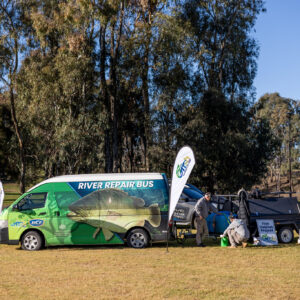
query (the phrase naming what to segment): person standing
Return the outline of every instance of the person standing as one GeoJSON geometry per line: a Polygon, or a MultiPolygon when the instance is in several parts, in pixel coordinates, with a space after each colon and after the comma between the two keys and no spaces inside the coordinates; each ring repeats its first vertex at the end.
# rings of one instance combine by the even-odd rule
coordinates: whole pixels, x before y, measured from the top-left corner
{"type": "Polygon", "coordinates": [[[202,247],[206,247],[203,243],[203,238],[208,235],[208,228],[206,218],[207,218],[210,211],[212,211],[218,214],[219,214],[217,209],[212,205],[210,201],[211,199],[211,194],[212,193],[208,192],[203,197],[199,199],[195,206],[196,216],[195,220],[197,225],[196,242],[197,246],[202,247]]]}
{"type": "Polygon", "coordinates": [[[238,244],[239,246],[241,243],[244,249],[247,245],[247,241],[250,237],[250,233],[244,221],[240,219],[236,219],[233,215],[230,215],[229,218],[231,222],[231,223],[220,237],[223,237],[227,235],[232,248],[236,248],[238,244]]]}

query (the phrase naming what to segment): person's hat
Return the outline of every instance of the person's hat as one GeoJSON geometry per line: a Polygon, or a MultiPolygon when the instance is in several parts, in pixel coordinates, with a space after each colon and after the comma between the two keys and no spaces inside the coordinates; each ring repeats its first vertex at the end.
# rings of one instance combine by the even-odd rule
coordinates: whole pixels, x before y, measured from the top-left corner
{"type": "Polygon", "coordinates": [[[236,218],[232,213],[229,215],[229,219],[235,219],[236,218]]]}

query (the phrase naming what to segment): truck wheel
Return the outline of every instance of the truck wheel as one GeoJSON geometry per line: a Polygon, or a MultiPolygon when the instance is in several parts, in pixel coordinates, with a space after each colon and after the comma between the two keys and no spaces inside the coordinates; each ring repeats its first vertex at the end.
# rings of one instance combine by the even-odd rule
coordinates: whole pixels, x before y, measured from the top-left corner
{"type": "Polygon", "coordinates": [[[148,235],[145,230],[141,229],[133,229],[129,234],[127,238],[127,245],[133,248],[143,248],[147,247],[149,243],[149,239],[148,235]]]}
{"type": "Polygon", "coordinates": [[[40,234],[34,231],[28,231],[23,237],[21,242],[21,246],[23,250],[36,251],[41,249],[42,245],[42,239],[40,234]]]}
{"type": "Polygon", "coordinates": [[[293,241],[294,237],[293,230],[292,228],[287,226],[288,227],[283,227],[279,229],[278,234],[277,232],[278,240],[282,243],[289,243],[293,241]]]}

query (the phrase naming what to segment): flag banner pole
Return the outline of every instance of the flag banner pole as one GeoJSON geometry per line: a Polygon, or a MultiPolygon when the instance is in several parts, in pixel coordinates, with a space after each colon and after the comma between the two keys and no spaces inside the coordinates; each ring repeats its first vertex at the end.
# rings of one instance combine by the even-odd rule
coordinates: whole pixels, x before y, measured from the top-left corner
{"type": "Polygon", "coordinates": [[[185,185],[188,179],[195,164],[195,159],[194,154],[191,148],[187,146],[183,146],[179,151],[176,157],[173,168],[171,185],[170,190],[169,207],[168,218],[167,227],[168,225],[167,232],[167,253],[168,251],[169,227],[170,221],[173,215],[174,211],[179,199],[185,185]]]}
{"type": "Polygon", "coordinates": [[[168,248],[169,234],[169,225],[168,228],[166,235],[167,235],[167,243],[166,252],[169,252],[168,248]]]}
{"type": "Polygon", "coordinates": [[[2,211],[4,199],[5,194],[4,196],[4,190],[1,180],[0,183],[0,214],[2,211]]]}

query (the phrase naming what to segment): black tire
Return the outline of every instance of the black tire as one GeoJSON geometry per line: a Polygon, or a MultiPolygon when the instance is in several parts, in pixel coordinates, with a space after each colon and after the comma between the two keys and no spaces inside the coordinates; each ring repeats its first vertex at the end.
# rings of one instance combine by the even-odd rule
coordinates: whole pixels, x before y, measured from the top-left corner
{"type": "Polygon", "coordinates": [[[293,241],[294,237],[293,229],[291,227],[287,226],[283,227],[282,227],[278,230],[277,234],[279,242],[287,244],[287,243],[291,243],[293,241]]]}
{"type": "Polygon", "coordinates": [[[136,248],[145,248],[147,247],[149,243],[149,239],[148,235],[146,231],[142,229],[134,229],[130,231],[127,237],[127,244],[129,247],[136,248]]]}
{"type": "Polygon", "coordinates": [[[21,246],[23,250],[34,251],[40,250],[42,248],[43,244],[43,240],[40,234],[34,231],[28,231],[23,237],[21,242],[21,246]]]}

